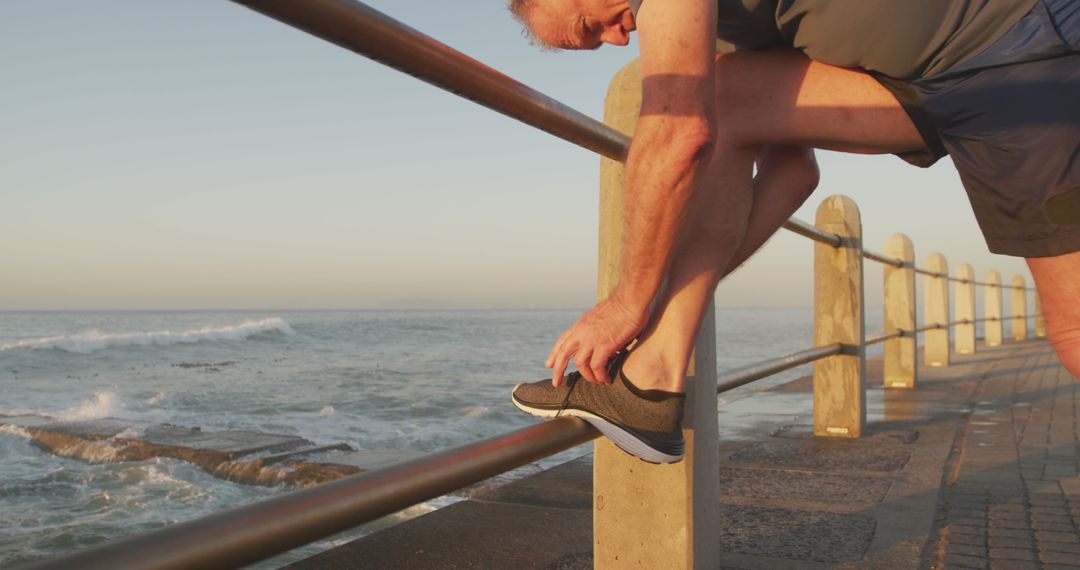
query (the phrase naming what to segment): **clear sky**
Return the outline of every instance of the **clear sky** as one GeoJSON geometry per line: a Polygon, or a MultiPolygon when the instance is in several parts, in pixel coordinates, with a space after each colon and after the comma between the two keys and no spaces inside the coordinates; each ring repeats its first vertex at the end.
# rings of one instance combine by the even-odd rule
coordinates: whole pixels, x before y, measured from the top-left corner
{"type": "MultiPolygon", "coordinates": [[[[596,270],[598,157],[583,150],[224,0],[10,0],[0,3],[0,205],[1,309],[363,308],[414,298],[443,300],[464,307],[585,307],[593,300],[596,270]]],[[[971,262],[980,278],[990,268],[1029,275],[1022,260],[988,254],[951,163],[920,171],[892,157],[859,157],[822,153],[822,186],[797,216],[812,223],[814,207],[827,195],[844,192],[862,208],[866,247],[880,251],[890,233],[905,232],[914,240],[918,260],[940,250],[952,263],[971,262]]],[[[610,77],[637,54],[636,44],[589,53],[544,53],[527,43],[499,0],[371,0],[368,4],[596,118],[610,77]]],[[[809,306],[811,297],[811,244],[783,231],[749,265],[720,287],[718,306],[809,306]]],[[[867,268],[869,303],[880,302],[880,266],[867,268]]]]}

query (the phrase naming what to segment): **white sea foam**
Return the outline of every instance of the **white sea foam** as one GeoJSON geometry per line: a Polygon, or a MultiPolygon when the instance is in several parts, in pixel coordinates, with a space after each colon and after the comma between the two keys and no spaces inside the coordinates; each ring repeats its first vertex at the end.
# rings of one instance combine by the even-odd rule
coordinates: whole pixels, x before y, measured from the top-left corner
{"type": "Polygon", "coordinates": [[[72,421],[101,418],[115,415],[119,412],[124,410],[126,406],[122,399],[115,393],[111,391],[99,391],[91,398],[61,412],[56,416],[63,421],[72,421]]]}
{"type": "Polygon", "coordinates": [[[17,407],[13,408],[5,409],[0,409],[0,416],[12,416],[33,415],[38,413],[37,411],[29,408],[23,407],[17,407]]]}
{"type": "Polygon", "coordinates": [[[146,404],[150,406],[156,406],[166,398],[167,394],[164,392],[160,392],[152,397],[146,400],[146,404]]]}
{"type": "Polygon", "coordinates": [[[255,335],[275,332],[288,335],[295,333],[287,322],[277,317],[258,320],[249,320],[238,325],[215,327],[210,326],[184,331],[159,331],[128,333],[107,333],[94,329],[79,334],[38,338],[0,345],[0,352],[21,349],[47,350],[52,349],[75,353],[87,354],[114,347],[133,346],[165,346],[203,342],[243,340],[255,335]]]}
{"type": "Polygon", "coordinates": [[[8,424],[0,425],[0,433],[6,434],[29,440],[31,437],[29,433],[25,429],[25,428],[8,424]]]}

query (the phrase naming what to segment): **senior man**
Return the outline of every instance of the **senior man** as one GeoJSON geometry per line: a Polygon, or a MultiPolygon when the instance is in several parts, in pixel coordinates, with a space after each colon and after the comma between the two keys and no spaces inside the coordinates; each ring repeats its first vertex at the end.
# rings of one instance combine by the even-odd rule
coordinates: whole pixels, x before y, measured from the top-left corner
{"type": "Polygon", "coordinates": [[[626,240],[619,284],[609,297],[584,314],[558,338],[547,360],[553,379],[516,386],[512,400],[520,409],[539,416],[574,415],[590,421],[624,450],[652,463],[676,462],[683,456],[682,397],[689,358],[703,313],[720,279],[755,252],[814,190],[818,176],[812,148],[867,154],[891,153],[924,168],[948,153],[956,166],[991,252],[1026,257],[1044,305],[1049,338],[1068,371],[1080,375],[1080,0],[526,0],[511,0],[510,8],[537,44],[560,49],[595,49],[604,44],[627,46],[631,31],[639,36],[643,100],[626,166],[626,240]],[[571,358],[579,370],[563,377],[571,358]]]}

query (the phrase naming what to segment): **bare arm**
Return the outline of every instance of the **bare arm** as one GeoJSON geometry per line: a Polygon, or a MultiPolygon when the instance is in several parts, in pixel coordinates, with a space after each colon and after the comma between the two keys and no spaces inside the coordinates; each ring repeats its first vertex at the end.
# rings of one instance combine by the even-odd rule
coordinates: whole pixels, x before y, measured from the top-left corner
{"type": "Polygon", "coordinates": [[[644,4],[639,15],[643,101],[626,167],[627,236],[619,286],[614,293],[633,310],[646,311],[662,282],[684,219],[688,203],[708,162],[713,139],[715,28],[715,1],[666,2],[653,0],[644,4]]]}
{"type": "Polygon", "coordinates": [[[650,305],[664,279],[686,215],[687,206],[708,163],[713,137],[715,29],[715,0],[651,0],[645,3],[637,16],[641,51],[643,102],[626,166],[626,236],[619,285],[608,298],[586,313],[558,339],[546,363],[553,369],[553,379],[558,386],[571,356],[584,377],[591,381],[610,382],[604,367],[613,352],[626,346],[645,326],[650,305]]]}

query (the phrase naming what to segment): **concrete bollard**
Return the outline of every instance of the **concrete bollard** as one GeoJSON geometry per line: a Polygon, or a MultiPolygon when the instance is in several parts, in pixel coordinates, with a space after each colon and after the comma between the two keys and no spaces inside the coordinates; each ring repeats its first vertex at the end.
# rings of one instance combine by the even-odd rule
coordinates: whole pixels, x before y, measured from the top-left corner
{"type": "Polygon", "coordinates": [[[1011,327],[1012,339],[1019,341],[1027,340],[1027,308],[1026,283],[1024,277],[1017,275],[1012,278],[1012,289],[1010,310],[1011,314],[1011,327]]]}
{"type": "Polygon", "coordinates": [[[1034,296],[1035,300],[1035,325],[1034,334],[1036,338],[1045,338],[1047,334],[1046,329],[1046,323],[1039,294],[1036,292],[1034,296]]]}
{"type": "Polygon", "coordinates": [[[961,264],[957,269],[957,277],[963,281],[956,282],[956,300],[954,310],[954,321],[970,321],[966,323],[956,324],[955,335],[955,351],[959,354],[973,354],[976,350],[975,301],[975,273],[973,267],[969,264],[961,264]]]}
{"type": "Polygon", "coordinates": [[[937,324],[943,327],[926,331],[925,338],[925,359],[929,366],[941,367],[950,365],[950,348],[949,344],[950,330],[948,326],[949,320],[949,296],[947,275],[948,269],[946,258],[941,253],[933,253],[927,259],[926,268],[940,276],[926,275],[924,283],[925,305],[925,322],[927,326],[937,324]]]}
{"type": "Polygon", "coordinates": [[[904,268],[886,264],[884,268],[884,331],[903,330],[906,335],[884,341],[884,387],[889,388],[915,388],[917,378],[916,311],[916,296],[913,243],[905,234],[895,234],[886,241],[884,255],[905,261],[904,268]]]}
{"type": "MultiPolygon", "coordinates": [[[[689,369],[684,433],[687,443],[685,460],[669,465],[651,465],[628,455],[603,438],[596,441],[594,456],[594,567],[599,569],[632,567],[682,569],[719,567],[720,549],[715,533],[719,525],[719,451],[716,390],[717,386],[714,312],[711,304],[703,320],[689,369]]],[[[604,298],[617,286],[625,230],[623,164],[603,157],[601,164],[598,300],[604,298]]],[[[617,73],[610,84],[605,103],[605,122],[617,130],[632,135],[641,104],[640,69],[636,59],[617,73]]]]}
{"type": "Polygon", "coordinates": [[[814,343],[816,347],[840,342],[844,347],[843,353],[816,361],[813,368],[814,402],[814,435],[825,437],[860,438],[866,423],[865,386],[865,344],[863,298],[862,236],[860,215],[855,202],[845,196],[831,196],[822,202],[817,211],[816,226],[820,230],[842,236],[844,242],[839,248],[818,242],[814,243],[814,343]]]}
{"type": "Polygon", "coordinates": [[[984,333],[986,344],[990,346],[1000,346],[1003,341],[1003,329],[1002,308],[1003,304],[1000,274],[996,271],[989,271],[986,278],[988,285],[986,289],[984,300],[984,317],[989,320],[984,321],[984,333]]]}

